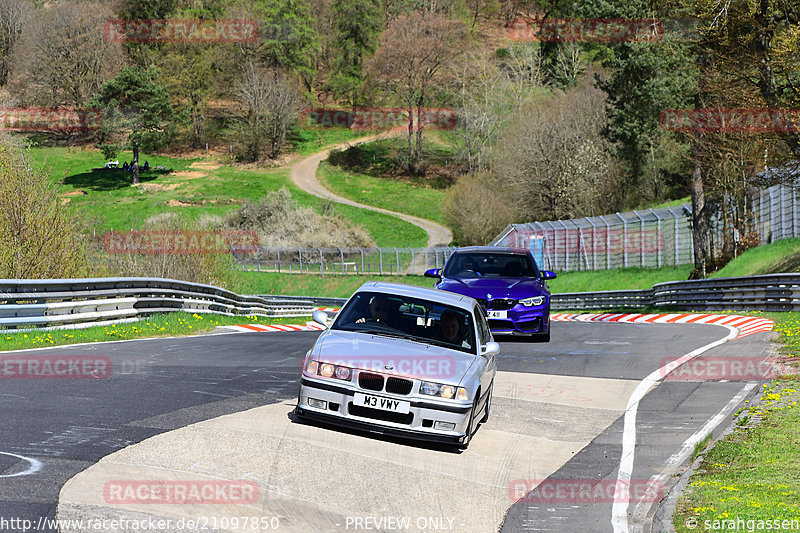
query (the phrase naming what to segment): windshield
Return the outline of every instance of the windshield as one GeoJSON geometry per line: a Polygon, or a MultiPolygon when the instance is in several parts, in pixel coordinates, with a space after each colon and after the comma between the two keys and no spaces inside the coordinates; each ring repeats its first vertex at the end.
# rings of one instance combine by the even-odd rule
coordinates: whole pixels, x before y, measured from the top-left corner
{"type": "Polygon", "coordinates": [[[495,253],[469,253],[453,254],[446,265],[443,275],[449,277],[524,277],[539,278],[540,274],[537,265],[531,256],[527,254],[495,253]]]}
{"type": "Polygon", "coordinates": [[[476,353],[475,333],[471,313],[465,310],[422,299],[370,292],[360,292],[353,297],[341,311],[332,327],[336,330],[355,331],[393,337],[399,337],[438,345],[470,353],[476,353]]]}

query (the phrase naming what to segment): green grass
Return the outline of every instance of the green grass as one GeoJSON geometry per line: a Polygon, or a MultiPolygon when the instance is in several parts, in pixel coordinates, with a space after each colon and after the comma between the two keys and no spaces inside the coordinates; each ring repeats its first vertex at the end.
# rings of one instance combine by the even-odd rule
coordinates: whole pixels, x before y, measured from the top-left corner
{"type": "Polygon", "coordinates": [[[685,197],[679,199],[664,201],[660,201],[647,204],[638,208],[638,210],[652,209],[656,209],[670,207],[677,207],[683,204],[691,204],[691,197],[685,197]]]}
{"type": "Polygon", "coordinates": [[[728,263],[725,267],[711,275],[712,278],[744,276],[788,272],[800,272],[800,238],[791,238],[779,240],[769,244],[750,249],[728,263]]]}
{"type": "Polygon", "coordinates": [[[318,176],[321,182],[330,190],[341,196],[357,202],[423,218],[444,224],[441,212],[441,205],[445,190],[430,187],[404,179],[393,179],[346,171],[325,162],[319,166],[318,176]]]}
{"type": "Polygon", "coordinates": [[[81,329],[69,329],[0,334],[0,351],[4,351],[93,342],[114,341],[139,338],[191,335],[211,330],[219,326],[256,323],[273,324],[304,324],[311,317],[273,318],[254,316],[239,316],[233,317],[222,315],[178,313],[157,314],[137,322],[115,324],[111,326],[100,326],[81,329]]]}
{"type": "Polygon", "coordinates": [[[342,144],[352,140],[368,136],[370,132],[361,131],[344,128],[320,128],[316,129],[304,129],[297,131],[290,140],[293,146],[293,151],[304,157],[312,154],[330,145],[337,144],[342,144]]]}
{"type": "MultiPolygon", "coordinates": [[[[333,297],[348,297],[365,282],[373,280],[403,283],[428,287],[433,285],[433,279],[414,275],[395,276],[363,275],[328,275],[322,276],[317,273],[301,274],[262,272],[240,272],[235,275],[236,290],[243,294],[276,294],[333,297]]],[[[656,269],[629,268],[606,271],[595,271],[560,273],[556,279],[548,282],[553,293],[580,292],[603,290],[647,289],[660,282],[687,279],[691,266],[656,269]]]]}
{"type": "Polygon", "coordinates": [[[611,290],[648,289],[658,283],[687,279],[692,269],[691,264],[671,267],[655,268],[633,268],[596,271],[562,272],[557,273],[557,278],[548,282],[553,293],[585,292],[611,290]]]}
{"type": "MultiPolygon", "coordinates": [[[[258,199],[285,186],[299,204],[323,211],[324,201],[297,188],[289,179],[289,168],[255,169],[223,165],[215,169],[191,168],[190,164],[204,160],[158,157],[142,154],[142,160],[147,159],[153,168],[157,165],[164,165],[170,173],[151,171],[141,175],[142,184],[136,188],[131,185],[131,174],[118,170],[91,171],[103,164],[102,153],[93,149],[73,149],[59,147],[31,148],[34,161],[48,170],[56,181],[64,179],[59,191],[69,203],[70,209],[86,220],[89,229],[102,233],[112,230],[123,231],[141,228],[148,217],[160,213],[177,211],[193,219],[205,214],[223,215],[245,201],[258,199]]],[[[339,204],[327,205],[327,210],[367,229],[378,246],[403,246],[418,247],[427,245],[427,235],[424,230],[395,217],[339,204]]],[[[122,153],[118,160],[132,159],[129,153],[122,153]]]]}
{"type": "MultiPolygon", "coordinates": [[[[740,413],[740,422],[733,431],[705,453],[701,465],[691,478],[688,488],[680,498],[673,520],[677,532],[694,531],[685,524],[695,521],[701,531],[706,520],[715,521],[740,519],[744,521],[800,520],[800,464],[797,460],[797,450],[800,445],[800,411],[798,407],[800,383],[797,376],[787,376],[764,384],[760,402],[747,405],[740,413]],[[751,421],[761,419],[756,425],[751,421]]],[[[784,362],[794,367],[800,360],[800,313],[773,313],[765,315],[775,321],[784,362]]],[[[766,525],[760,528],[756,525],[748,530],[766,529],[766,525]]]]}
{"type": "Polygon", "coordinates": [[[317,296],[347,298],[366,281],[378,281],[400,283],[429,287],[433,286],[434,279],[414,275],[402,276],[325,275],[314,275],[254,272],[237,272],[238,281],[237,283],[238,291],[243,294],[276,294],[306,296],[317,296]]]}

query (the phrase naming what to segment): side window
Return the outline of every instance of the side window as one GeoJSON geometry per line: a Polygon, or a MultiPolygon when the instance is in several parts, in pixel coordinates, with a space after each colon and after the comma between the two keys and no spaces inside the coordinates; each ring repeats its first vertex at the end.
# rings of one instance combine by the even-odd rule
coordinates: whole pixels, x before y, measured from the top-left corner
{"type": "Polygon", "coordinates": [[[483,313],[481,306],[476,306],[473,311],[475,317],[477,322],[478,327],[479,341],[479,345],[482,346],[489,342],[490,337],[489,332],[489,328],[483,313]]]}

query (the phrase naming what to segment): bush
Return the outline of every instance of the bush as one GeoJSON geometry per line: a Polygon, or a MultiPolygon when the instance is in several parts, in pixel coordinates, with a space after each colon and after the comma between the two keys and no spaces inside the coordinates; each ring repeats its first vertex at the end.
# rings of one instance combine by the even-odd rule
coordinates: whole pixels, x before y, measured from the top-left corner
{"type": "MultiPolygon", "coordinates": [[[[104,261],[98,263],[93,275],[101,276],[148,277],[167,278],[213,285],[226,288],[232,288],[235,278],[229,253],[196,253],[192,254],[170,253],[118,253],[100,252],[98,243],[97,253],[103,257],[104,261]]],[[[149,217],[145,222],[143,231],[193,232],[202,231],[215,231],[220,229],[221,218],[209,216],[199,221],[192,221],[173,213],[162,213],[149,217]]]]}
{"type": "Polygon", "coordinates": [[[2,134],[0,138],[0,278],[35,279],[81,277],[86,275],[87,265],[79,224],[73,215],[68,213],[46,171],[33,168],[30,158],[12,138],[2,134]]]}
{"type": "Polygon", "coordinates": [[[225,224],[230,229],[255,231],[259,237],[259,241],[262,246],[338,247],[372,247],[375,243],[365,228],[352,225],[340,217],[320,214],[308,207],[299,206],[284,187],[279,191],[270,193],[267,197],[257,202],[250,202],[229,214],[225,224]]]}
{"type": "Polygon", "coordinates": [[[513,222],[514,214],[498,189],[499,185],[490,173],[477,173],[462,176],[455,185],[446,192],[442,206],[442,214],[449,227],[453,230],[454,242],[461,246],[468,245],[482,245],[487,244],[503,229],[509,224],[513,222]]]}

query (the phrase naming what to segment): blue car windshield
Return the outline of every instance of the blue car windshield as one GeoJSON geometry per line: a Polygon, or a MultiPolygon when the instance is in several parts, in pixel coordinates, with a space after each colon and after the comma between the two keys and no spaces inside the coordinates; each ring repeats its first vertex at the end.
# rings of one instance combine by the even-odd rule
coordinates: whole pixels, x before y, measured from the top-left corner
{"type": "Polygon", "coordinates": [[[539,278],[540,274],[536,264],[532,257],[526,254],[494,253],[479,253],[467,253],[453,254],[447,263],[443,275],[447,277],[467,278],[472,277],[522,277],[539,278]]]}
{"type": "Polygon", "coordinates": [[[400,337],[476,354],[476,345],[472,314],[465,310],[426,300],[382,293],[358,292],[340,312],[331,328],[337,330],[354,331],[392,337],[400,337]]]}

